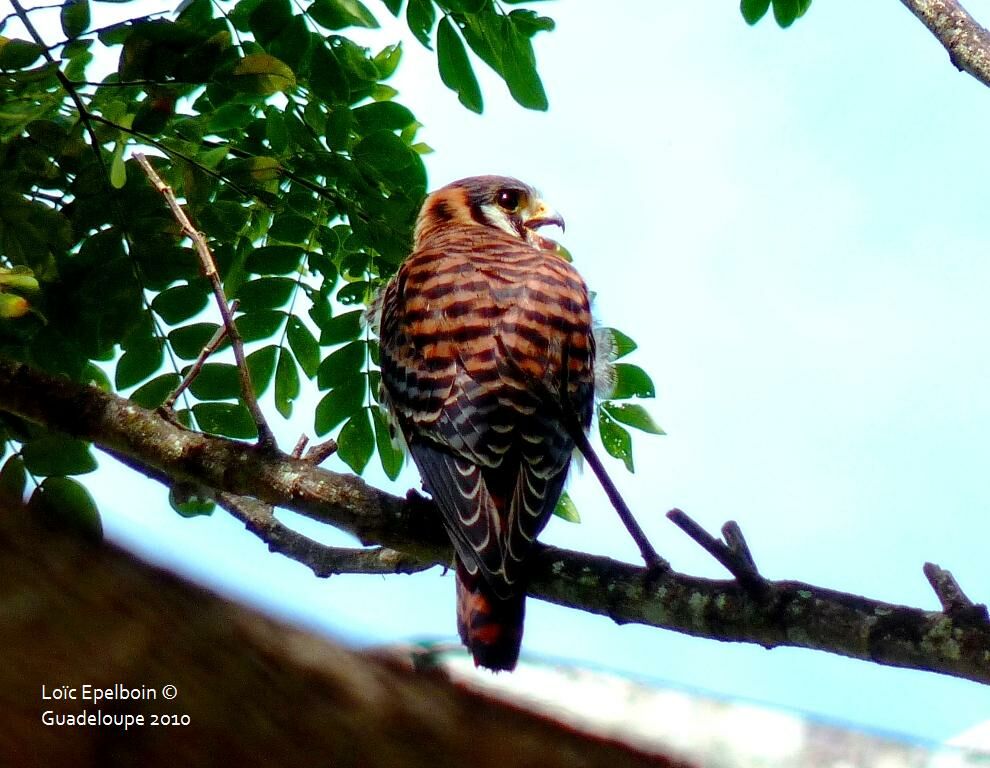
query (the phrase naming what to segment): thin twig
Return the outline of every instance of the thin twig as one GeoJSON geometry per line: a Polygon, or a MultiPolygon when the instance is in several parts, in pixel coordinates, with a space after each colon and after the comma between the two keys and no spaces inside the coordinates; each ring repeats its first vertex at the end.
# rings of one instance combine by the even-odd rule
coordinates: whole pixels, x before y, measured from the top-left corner
{"type": "Polygon", "coordinates": [[[109,174],[105,159],[101,151],[101,145],[94,128],[93,123],[94,115],[88,109],[82,98],[73,86],[72,82],[60,68],[40,34],[31,22],[28,16],[29,11],[25,10],[18,0],[10,0],[15,12],[33,39],[42,50],[42,56],[53,66],[55,75],[78,110],[80,120],[90,138],[90,142],[98,163],[101,167],[104,184],[109,188],[109,174]]]}
{"type": "Polygon", "coordinates": [[[290,454],[293,458],[302,458],[302,455],[309,441],[309,437],[305,434],[302,434],[297,441],[297,442],[290,454]]]}
{"type": "Polygon", "coordinates": [[[721,530],[723,538],[731,551],[750,569],[753,574],[758,576],[759,573],[754,559],[740,527],[736,521],[730,520],[723,525],[721,530]]]}
{"type": "Polygon", "coordinates": [[[728,545],[714,537],[680,509],[674,508],[667,513],[668,518],[728,570],[747,591],[759,596],[766,594],[768,587],[766,580],[759,574],[738,525],[731,521],[723,527],[723,534],[728,530],[727,539],[728,545]]]}
{"type": "Polygon", "coordinates": [[[185,81],[181,80],[163,80],[137,79],[139,80],[120,81],[103,81],[71,80],[72,84],[78,86],[88,86],[104,88],[146,86],[160,86],[183,85],[201,86],[203,82],[192,80],[185,81]]]}
{"type": "Polygon", "coordinates": [[[177,158],[187,163],[201,172],[219,181],[245,198],[252,198],[264,202],[258,195],[254,195],[220,173],[200,163],[193,157],[165,144],[151,136],[108,119],[99,114],[89,113],[89,119],[120,131],[137,139],[142,143],[155,147],[171,158],[177,158]]]}
{"type": "MultiPolygon", "coordinates": [[[[86,36],[95,38],[108,31],[115,30],[126,26],[133,27],[141,22],[169,15],[173,12],[165,9],[144,15],[113,23],[102,27],[90,28],[85,31],[86,36]]],[[[73,41],[69,39],[64,39],[47,46],[48,50],[54,50],[73,41]]]]}
{"type": "Polygon", "coordinates": [[[332,438],[320,443],[316,444],[310,447],[303,459],[316,467],[337,451],[338,445],[336,441],[332,438]]]}
{"type": "Polygon", "coordinates": [[[240,378],[242,398],[252,417],[257,429],[259,445],[268,449],[276,449],[276,442],[255,396],[245,357],[242,338],[237,328],[220,280],[214,260],[204,237],[190,222],[171,189],[158,175],[142,153],[135,153],[134,156],[154,186],[163,196],[185,235],[193,241],[200,259],[203,272],[211,285],[217,305],[223,320],[223,325],[230,340],[240,378]]]}
{"type": "MultiPolygon", "coordinates": [[[[181,382],[160,407],[166,410],[172,410],[177,399],[191,384],[199,374],[207,358],[213,354],[227,336],[227,328],[221,325],[203,348],[181,382]]],[[[231,315],[237,311],[239,300],[235,299],[230,306],[231,315]]]]}
{"type": "Polygon", "coordinates": [[[923,567],[923,571],[940,602],[944,613],[950,616],[955,620],[971,623],[990,623],[990,614],[986,605],[982,604],[975,604],[963,591],[951,572],[933,563],[926,562],[923,567]]]}

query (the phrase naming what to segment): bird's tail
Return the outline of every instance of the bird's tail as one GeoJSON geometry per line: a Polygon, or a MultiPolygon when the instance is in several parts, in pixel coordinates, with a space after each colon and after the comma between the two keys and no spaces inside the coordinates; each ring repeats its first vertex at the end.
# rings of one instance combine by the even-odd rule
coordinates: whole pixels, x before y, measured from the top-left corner
{"type": "Polygon", "coordinates": [[[459,558],[457,558],[456,582],[457,598],[457,624],[460,637],[471,652],[476,666],[482,666],[495,671],[515,669],[518,658],[522,639],[525,603],[525,591],[521,590],[504,600],[496,596],[480,572],[473,574],[469,573],[459,558]]]}

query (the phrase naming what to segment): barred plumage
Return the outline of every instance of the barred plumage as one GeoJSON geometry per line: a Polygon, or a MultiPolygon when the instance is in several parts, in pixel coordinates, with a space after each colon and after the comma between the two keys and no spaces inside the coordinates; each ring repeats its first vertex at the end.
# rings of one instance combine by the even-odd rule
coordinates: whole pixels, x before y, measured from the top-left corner
{"type": "Polygon", "coordinates": [[[496,669],[514,668],[522,635],[526,554],[551,515],[562,490],[574,444],[568,422],[586,430],[590,423],[593,399],[595,347],[587,289],[575,269],[553,252],[554,245],[534,232],[542,224],[563,223],[526,184],[506,177],[484,176],[454,182],[427,197],[417,222],[414,250],[385,289],[380,323],[382,396],[405,438],[427,488],[440,509],[457,555],[458,627],[477,664],[496,669]]]}

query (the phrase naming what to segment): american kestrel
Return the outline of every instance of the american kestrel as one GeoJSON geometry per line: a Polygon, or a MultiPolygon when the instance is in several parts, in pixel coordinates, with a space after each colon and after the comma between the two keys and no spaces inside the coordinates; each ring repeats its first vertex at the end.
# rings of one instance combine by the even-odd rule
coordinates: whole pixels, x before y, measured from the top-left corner
{"type": "Polygon", "coordinates": [[[456,554],[458,632],[477,664],[497,671],[514,669],[522,639],[527,555],[560,498],[574,446],[573,430],[589,428],[593,411],[595,346],[587,287],[575,269],[556,253],[556,244],[536,233],[539,227],[564,221],[530,186],[508,176],[478,176],[454,182],[428,195],[416,223],[413,251],[387,285],[381,299],[380,338],[383,401],[401,431],[424,482],[439,509],[456,554]]]}

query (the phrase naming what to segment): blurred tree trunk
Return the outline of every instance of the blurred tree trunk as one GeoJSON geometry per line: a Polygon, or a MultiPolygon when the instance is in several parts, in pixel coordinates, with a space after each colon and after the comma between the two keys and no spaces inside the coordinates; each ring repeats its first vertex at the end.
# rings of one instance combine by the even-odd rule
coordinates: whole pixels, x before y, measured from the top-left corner
{"type": "Polygon", "coordinates": [[[0,513],[0,764],[12,766],[211,766],[215,765],[346,766],[559,766],[674,765],[671,761],[581,733],[453,685],[441,672],[416,672],[400,661],[348,651],[323,639],[281,625],[139,561],[113,547],[42,527],[26,509],[8,504],[0,513]],[[60,714],[143,715],[145,725],[43,725],[42,715],[47,710],[60,714]],[[156,691],[155,700],[83,701],[83,684],[101,687],[122,686],[156,691]],[[188,724],[151,725],[154,715],[188,716],[188,724]],[[65,685],[75,689],[76,700],[44,700],[65,685]],[[166,685],[175,685],[175,699],[162,696],[166,685]]]}

